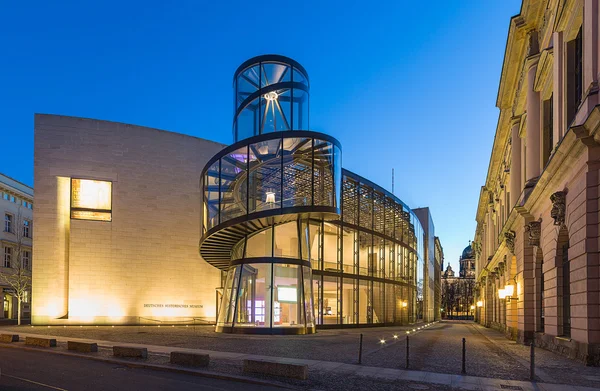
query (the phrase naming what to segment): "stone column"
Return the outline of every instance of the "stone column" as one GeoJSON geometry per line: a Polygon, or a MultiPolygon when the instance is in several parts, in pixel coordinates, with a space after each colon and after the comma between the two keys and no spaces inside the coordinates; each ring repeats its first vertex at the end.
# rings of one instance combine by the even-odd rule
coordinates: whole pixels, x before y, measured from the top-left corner
{"type": "Polygon", "coordinates": [[[521,343],[527,344],[533,339],[535,326],[535,282],[534,267],[535,261],[534,248],[529,242],[529,235],[523,230],[522,238],[519,242],[522,247],[522,255],[523,259],[517,263],[517,271],[518,275],[517,279],[518,301],[518,328],[517,341],[521,343]]]}
{"type": "Polygon", "coordinates": [[[485,312],[484,317],[484,324],[486,327],[490,327],[493,317],[494,302],[493,299],[493,279],[488,276],[485,289],[485,299],[484,308],[485,312]]]}
{"type": "Polygon", "coordinates": [[[511,123],[511,154],[510,177],[510,207],[512,208],[517,202],[522,191],[521,183],[521,140],[519,135],[520,119],[516,118],[511,123]]]}
{"type": "Polygon", "coordinates": [[[534,90],[535,77],[537,70],[537,63],[539,56],[534,58],[529,57],[528,62],[530,63],[527,75],[527,115],[526,152],[526,180],[528,181],[539,176],[541,171],[540,144],[541,144],[540,137],[541,130],[540,121],[540,94],[534,90]]]}

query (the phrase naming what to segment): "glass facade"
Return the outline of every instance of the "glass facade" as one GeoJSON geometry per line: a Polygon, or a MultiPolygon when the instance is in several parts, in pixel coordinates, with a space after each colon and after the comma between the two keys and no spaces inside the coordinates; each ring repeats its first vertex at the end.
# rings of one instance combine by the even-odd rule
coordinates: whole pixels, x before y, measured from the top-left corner
{"type": "Polygon", "coordinates": [[[424,247],[425,233],[416,215],[395,196],[364,178],[341,168],[341,149],[338,140],[323,134],[304,130],[308,125],[308,77],[303,68],[293,60],[278,56],[262,56],[244,63],[238,70],[234,79],[235,97],[234,136],[235,142],[210,160],[202,173],[203,210],[200,252],[205,260],[226,272],[223,294],[218,313],[217,331],[229,332],[282,333],[304,334],[314,332],[317,327],[355,327],[363,325],[384,325],[413,323],[422,315],[425,291],[424,247]]]}
{"type": "Polygon", "coordinates": [[[315,326],[336,327],[384,324],[406,324],[416,322],[423,313],[424,277],[423,243],[424,233],[421,224],[413,212],[398,199],[383,189],[348,171],[343,170],[341,212],[338,219],[326,220],[315,218],[303,218],[299,215],[295,220],[269,226],[245,236],[234,245],[231,254],[231,264],[227,272],[226,288],[217,327],[221,331],[247,331],[252,328],[277,332],[276,328],[296,329],[297,333],[313,332],[315,326]]]}
{"type": "Polygon", "coordinates": [[[260,136],[256,142],[250,142],[245,145],[234,144],[213,158],[206,168],[203,177],[204,209],[203,234],[221,224],[240,217],[246,218],[258,212],[271,211],[275,213],[284,213],[292,208],[305,207],[329,207],[333,213],[339,214],[341,193],[340,189],[341,175],[341,150],[336,140],[314,132],[288,132],[282,137],[283,133],[260,136]],[[291,133],[299,137],[288,137],[291,133]],[[307,134],[311,137],[300,136],[307,134]]]}
{"type": "Polygon", "coordinates": [[[259,135],[273,132],[295,130],[309,130],[308,118],[309,94],[309,85],[307,73],[301,65],[292,60],[278,56],[263,56],[256,61],[249,60],[237,69],[234,81],[235,96],[233,134],[234,142],[259,135]]]}
{"type": "Polygon", "coordinates": [[[313,289],[316,312],[316,324],[321,326],[334,325],[338,327],[345,325],[394,324],[413,323],[417,317],[417,291],[419,275],[423,276],[423,229],[415,214],[395,196],[355,174],[344,170],[342,184],[342,205],[340,218],[332,221],[310,221],[315,233],[313,241],[322,243],[320,250],[311,260],[313,271],[313,278],[320,289],[313,289]]]}

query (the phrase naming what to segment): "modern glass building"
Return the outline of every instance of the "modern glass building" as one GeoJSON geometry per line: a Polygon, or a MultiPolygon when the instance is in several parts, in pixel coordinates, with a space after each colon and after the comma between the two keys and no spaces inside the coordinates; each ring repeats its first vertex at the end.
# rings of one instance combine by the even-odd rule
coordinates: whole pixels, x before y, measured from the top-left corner
{"type": "Polygon", "coordinates": [[[233,130],[234,144],[222,150],[210,160],[202,172],[203,206],[200,252],[203,259],[223,271],[223,290],[218,311],[217,332],[304,334],[315,332],[316,327],[349,327],[413,323],[423,316],[423,304],[429,291],[424,246],[432,232],[425,232],[416,214],[397,197],[368,180],[342,168],[342,149],[339,141],[330,136],[309,130],[309,78],[304,68],[291,58],[275,55],[265,55],[248,60],[235,71],[234,84],[235,93],[233,130]]]}

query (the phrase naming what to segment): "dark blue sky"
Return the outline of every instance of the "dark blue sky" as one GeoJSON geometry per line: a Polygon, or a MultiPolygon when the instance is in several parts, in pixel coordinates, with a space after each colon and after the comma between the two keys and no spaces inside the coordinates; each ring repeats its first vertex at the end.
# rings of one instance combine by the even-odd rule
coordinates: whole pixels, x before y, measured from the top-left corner
{"type": "Polygon", "coordinates": [[[5,1],[0,12],[0,125],[3,143],[0,171],[25,183],[33,185],[33,116],[36,112],[96,118],[165,129],[226,143],[231,143],[232,98],[231,79],[237,66],[249,57],[270,52],[296,58],[308,71],[311,83],[310,128],[335,136],[343,145],[343,166],[391,190],[391,168],[396,171],[395,194],[412,207],[430,206],[447,260],[454,264],[474,232],[477,199],[486,174],[498,113],[495,103],[510,17],[520,11],[520,0],[402,1],[215,1],[55,1],[5,1]]]}

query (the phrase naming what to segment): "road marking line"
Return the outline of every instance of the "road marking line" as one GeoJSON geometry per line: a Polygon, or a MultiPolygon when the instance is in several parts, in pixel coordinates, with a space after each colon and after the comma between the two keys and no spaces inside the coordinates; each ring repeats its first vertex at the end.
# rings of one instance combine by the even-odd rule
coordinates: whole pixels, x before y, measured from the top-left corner
{"type": "Polygon", "coordinates": [[[8,375],[4,374],[1,375],[4,377],[6,377],[16,379],[30,383],[42,386],[48,388],[60,391],[68,391],[68,390],[61,388],[52,386],[42,383],[41,383],[26,379],[15,376],[8,375]]]}

